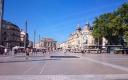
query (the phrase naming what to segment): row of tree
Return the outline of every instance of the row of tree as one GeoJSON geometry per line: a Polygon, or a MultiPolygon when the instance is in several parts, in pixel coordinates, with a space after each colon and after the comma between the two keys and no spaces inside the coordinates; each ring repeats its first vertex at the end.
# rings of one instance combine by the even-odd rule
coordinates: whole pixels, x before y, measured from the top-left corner
{"type": "Polygon", "coordinates": [[[97,41],[101,42],[102,38],[104,37],[108,40],[108,44],[113,45],[123,44],[125,38],[126,41],[128,41],[128,3],[124,3],[123,5],[116,10],[110,13],[106,13],[101,15],[94,20],[93,25],[94,29],[92,34],[97,41]]]}

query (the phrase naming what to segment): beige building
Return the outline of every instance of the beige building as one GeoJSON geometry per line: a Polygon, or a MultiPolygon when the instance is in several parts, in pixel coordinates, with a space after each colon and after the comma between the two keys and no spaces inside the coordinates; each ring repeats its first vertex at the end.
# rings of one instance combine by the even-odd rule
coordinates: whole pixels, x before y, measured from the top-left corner
{"type": "MultiPolygon", "coordinates": [[[[75,26],[77,27],[75,31],[69,35],[69,36],[68,40],[60,44],[60,48],[65,49],[69,49],[79,51],[83,50],[87,48],[89,47],[87,46],[97,46],[98,42],[97,44],[96,42],[93,36],[92,37],[93,27],[88,23],[86,24],[82,27],[79,25],[75,26]]],[[[107,41],[104,37],[102,41],[102,46],[104,46],[107,44],[107,41]]],[[[104,48],[106,47],[102,47],[104,48]]]]}
{"type": "Polygon", "coordinates": [[[56,44],[57,43],[54,39],[50,38],[43,38],[41,41],[35,44],[35,48],[40,49],[46,49],[48,51],[52,51],[56,50],[57,47],[56,44]]]}
{"type": "Polygon", "coordinates": [[[73,49],[79,49],[81,47],[82,37],[82,30],[80,26],[78,24],[77,27],[76,31],[71,34],[70,35],[68,40],[67,41],[68,48],[73,49]]]}
{"type": "Polygon", "coordinates": [[[77,50],[77,51],[85,48],[86,46],[91,45],[95,45],[95,40],[92,35],[92,32],[93,28],[88,24],[86,24],[82,29],[79,24],[78,26],[77,24],[77,28],[76,31],[75,31],[72,33],[70,35],[68,39],[68,40],[61,44],[65,50],[66,49],[77,50]]]}
{"type": "Polygon", "coordinates": [[[93,28],[89,25],[91,24],[87,24],[83,27],[82,34],[82,47],[88,46],[91,45],[95,45],[96,44],[95,41],[94,37],[92,35],[93,28]]]}
{"type": "Polygon", "coordinates": [[[40,45],[41,42],[37,42],[39,43],[35,43],[33,46],[37,49],[42,49],[40,45]]]}
{"type": "Polygon", "coordinates": [[[67,42],[69,41],[66,41],[58,44],[58,48],[63,49],[68,49],[68,47],[67,42]]]}

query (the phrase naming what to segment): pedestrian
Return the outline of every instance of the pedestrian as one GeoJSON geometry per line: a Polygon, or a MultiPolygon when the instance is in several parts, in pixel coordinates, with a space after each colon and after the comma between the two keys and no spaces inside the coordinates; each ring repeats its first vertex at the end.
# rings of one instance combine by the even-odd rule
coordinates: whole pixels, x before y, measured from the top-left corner
{"type": "Polygon", "coordinates": [[[45,50],[43,48],[42,50],[43,56],[45,54],[45,50]]]}
{"type": "Polygon", "coordinates": [[[84,55],[84,50],[81,50],[82,55],[84,55]]]}
{"type": "Polygon", "coordinates": [[[8,52],[6,47],[4,50],[5,55],[7,55],[7,51],[8,52]]]}
{"type": "Polygon", "coordinates": [[[26,48],[26,59],[28,59],[30,50],[29,48],[26,48]]]}
{"type": "Polygon", "coordinates": [[[4,48],[2,47],[0,47],[0,54],[2,54],[3,56],[4,52],[4,48]]]}
{"type": "Polygon", "coordinates": [[[17,54],[17,49],[14,49],[14,54],[17,54]]]}

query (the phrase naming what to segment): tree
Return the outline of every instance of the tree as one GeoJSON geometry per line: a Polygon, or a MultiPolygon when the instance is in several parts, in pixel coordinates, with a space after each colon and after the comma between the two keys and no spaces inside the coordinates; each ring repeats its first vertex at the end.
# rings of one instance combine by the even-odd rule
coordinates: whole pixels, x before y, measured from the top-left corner
{"type": "Polygon", "coordinates": [[[94,25],[93,24],[94,29],[92,34],[96,40],[98,38],[102,39],[102,37],[104,37],[109,41],[107,42],[111,45],[112,44],[118,45],[116,44],[121,44],[122,42],[123,37],[128,30],[128,4],[126,3],[125,2],[122,6],[115,11],[111,13],[106,13],[101,15],[97,18],[95,19],[93,23],[94,25]]]}

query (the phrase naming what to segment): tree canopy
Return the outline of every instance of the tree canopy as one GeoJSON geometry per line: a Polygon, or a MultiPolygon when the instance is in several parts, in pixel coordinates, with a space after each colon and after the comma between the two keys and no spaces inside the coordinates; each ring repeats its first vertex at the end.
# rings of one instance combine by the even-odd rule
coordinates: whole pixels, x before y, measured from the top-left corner
{"type": "Polygon", "coordinates": [[[128,3],[124,3],[123,5],[116,10],[110,13],[106,13],[101,15],[94,20],[93,25],[94,29],[92,35],[95,37],[93,38],[99,39],[97,38],[102,39],[102,37],[105,37],[108,41],[109,44],[120,44],[122,43],[122,39],[125,37],[126,39],[128,36],[128,3]]]}

